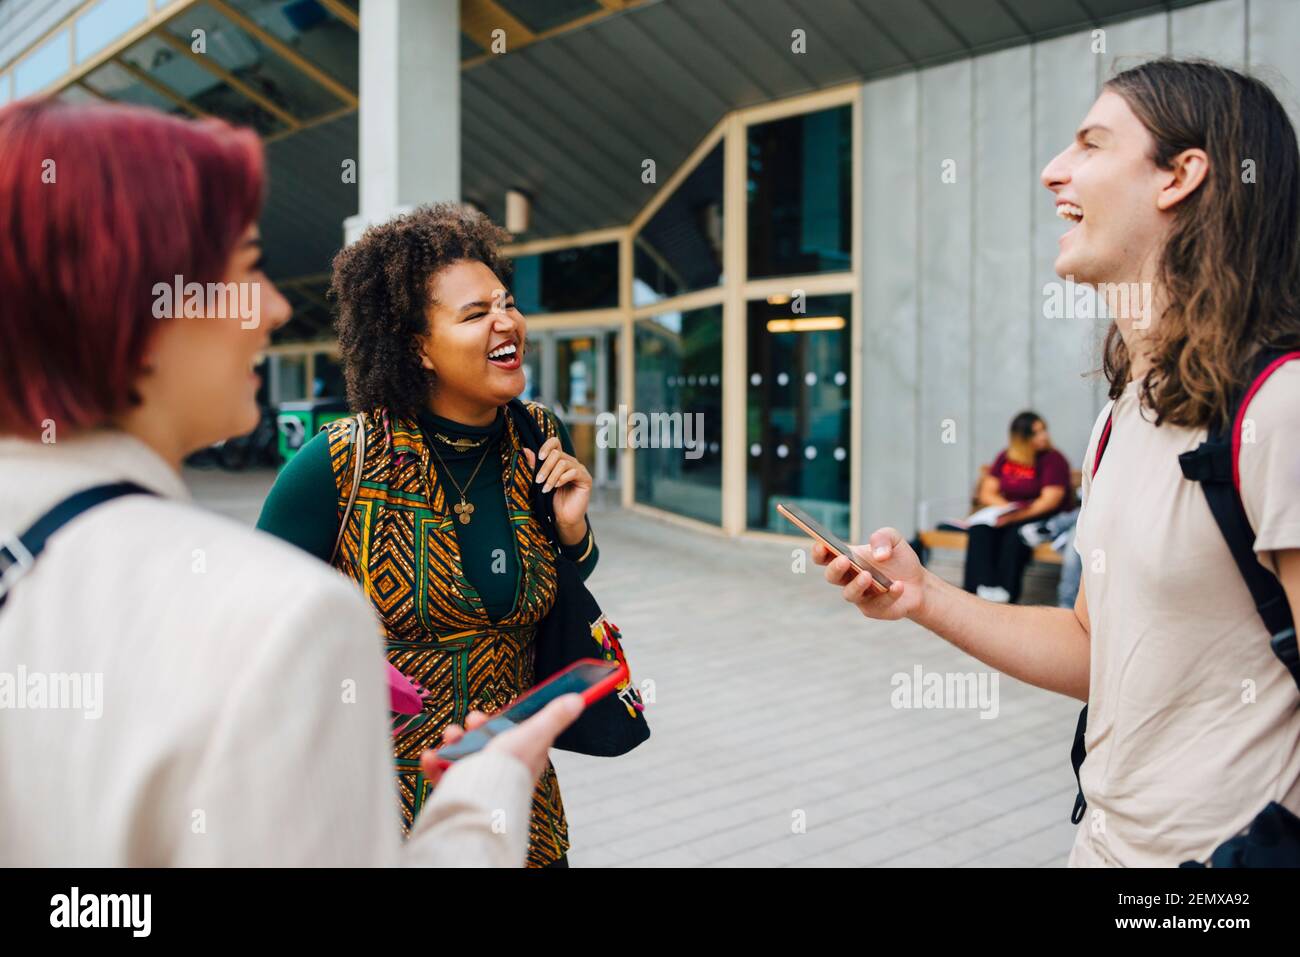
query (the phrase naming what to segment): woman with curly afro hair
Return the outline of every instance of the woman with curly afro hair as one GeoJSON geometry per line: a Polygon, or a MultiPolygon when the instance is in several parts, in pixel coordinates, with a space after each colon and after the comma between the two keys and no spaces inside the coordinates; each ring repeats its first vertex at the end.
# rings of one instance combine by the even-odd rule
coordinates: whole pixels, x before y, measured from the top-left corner
{"type": "MultiPolygon", "coordinates": [[[[509,236],[479,213],[455,204],[436,204],[372,227],[334,259],[331,293],[338,303],[337,326],[350,406],[359,414],[326,425],[282,470],[264,506],[258,526],[328,561],[363,587],[383,623],[389,661],[426,691],[424,710],[395,727],[394,744],[403,827],[408,830],[432,790],[418,766],[420,752],[438,745],[448,724],[463,724],[471,711],[493,712],[533,686],[533,644],[538,624],[555,601],[556,555],[530,505],[534,482],[553,492],[560,552],[588,576],[599,556],[586,515],[593,481],[556,416],[536,403],[525,404],[547,438],[536,455],[524,446],[507,406],[526,386],[521,362],[527,346],[526,325],[504,281],[506,266],[497,249],[509,236]],[[359,484],[353,482],[358,438],[365,441],[359,484]]],[[[529,866],[567,866],[567,828],[554,768],[548,765],[532,798],[529,866]]]]}

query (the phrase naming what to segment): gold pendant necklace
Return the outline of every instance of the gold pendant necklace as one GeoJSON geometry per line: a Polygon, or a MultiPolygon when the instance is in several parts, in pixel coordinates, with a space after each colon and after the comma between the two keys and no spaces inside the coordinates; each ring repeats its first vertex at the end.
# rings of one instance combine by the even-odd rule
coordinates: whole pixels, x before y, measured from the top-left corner
{"type": "Polygon", "coordinates": [[[447,476],[459,494],[460,502],[453,505],[453,510],[461,524],[468,525],[471,521],[475,506],[467,500],[467,493],[485,460],[490,447],[485,449],[476,466],[469,478],[464,489],[460,487],[451,471],[442,459],[435,446],[430,445],[433,451],[447,476]]]}

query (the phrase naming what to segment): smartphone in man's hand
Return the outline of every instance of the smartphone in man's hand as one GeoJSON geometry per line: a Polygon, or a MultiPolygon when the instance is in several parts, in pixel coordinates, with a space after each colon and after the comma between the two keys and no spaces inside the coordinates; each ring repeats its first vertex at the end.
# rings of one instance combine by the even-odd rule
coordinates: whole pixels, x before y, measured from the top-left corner
{"type": "Polygon", "coordinates": [[[833,553],[846,558],[855,566],[871,575],[876,584],[887,592],[894,582],[875,566],[858,556],[849,545],[819,524],[808,514],[797,506],[778,503],[776,507],[778,512],[807,535],[820,543],[833,553]]]}

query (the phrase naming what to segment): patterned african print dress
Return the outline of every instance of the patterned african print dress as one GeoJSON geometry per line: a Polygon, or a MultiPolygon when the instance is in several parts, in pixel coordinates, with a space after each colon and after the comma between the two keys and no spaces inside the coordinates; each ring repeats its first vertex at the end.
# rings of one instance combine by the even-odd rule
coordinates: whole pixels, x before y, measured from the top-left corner
{"type": "MultiPolygon", "coordinates": [[[[407,833],[431,790],[418,766],[421,752],[438,746],[448,723],[463,724],[469,710],[496,711],[534,685],[533,645],[537,624],[552,607],[556,590],[555,558],[543,529],[529,509],[533,470],[522,453],[519,437],[509,416],[500,446],[507,509],[519,560],[519,578],[513,610],[497,623],[489,618],[479,594],[465,576],[450,503],[431,464],[431,455],[417,422],[397,417],[382,408],[366,414],[366,453],[356,502],[347,521],[335,566],[362,585],[384,624],[388,661],[429,692],[422,714],[395,716],[394,748],[402,827],[407,833]]],[[[528,866],[543,867],[564,855],[570,843],[555,771],[549,762],[532,799],[528,866]]],[[[341,514],[352,486],[353,418],[328,424],[330,454],[341,514]]],[[[543,407],[529,402],[528,407],[548,436],[557,434],[554,420],[543,407]]]]}

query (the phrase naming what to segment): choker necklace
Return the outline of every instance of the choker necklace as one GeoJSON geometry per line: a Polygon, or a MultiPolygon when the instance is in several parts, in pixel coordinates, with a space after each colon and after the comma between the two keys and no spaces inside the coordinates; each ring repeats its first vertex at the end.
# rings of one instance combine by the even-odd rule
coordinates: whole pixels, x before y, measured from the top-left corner
{"type": "Polygon", "coordinates": [[[480,447],[487,442],[487,436],[476,440],[463,437],[452,439],[440,433],[434,433],[434,438],[439,441],[453,448],[458,452],[463,452],[480,447]]]}

